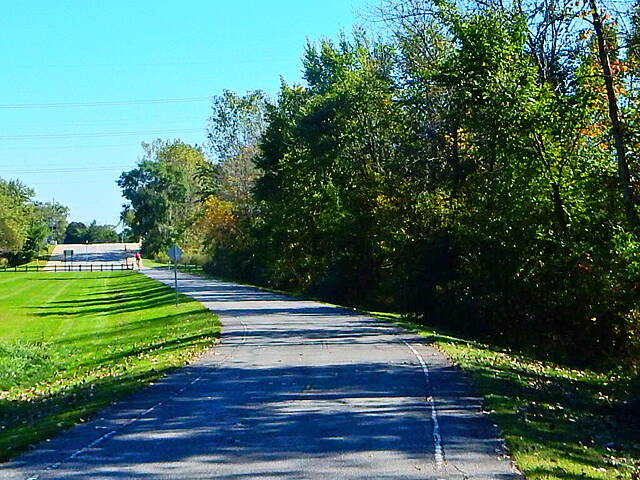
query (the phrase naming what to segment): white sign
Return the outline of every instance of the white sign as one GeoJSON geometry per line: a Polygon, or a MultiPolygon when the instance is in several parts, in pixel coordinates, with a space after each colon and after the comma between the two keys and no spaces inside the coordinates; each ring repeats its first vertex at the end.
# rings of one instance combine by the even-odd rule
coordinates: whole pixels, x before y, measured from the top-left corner
{"type": "Polygon", "coordinates": [[[177,263],[179,261],[183,254],[183,252],[178,246],[174,244],[168,249],[167,254],[172,261],[173,263],[177,263]]]}

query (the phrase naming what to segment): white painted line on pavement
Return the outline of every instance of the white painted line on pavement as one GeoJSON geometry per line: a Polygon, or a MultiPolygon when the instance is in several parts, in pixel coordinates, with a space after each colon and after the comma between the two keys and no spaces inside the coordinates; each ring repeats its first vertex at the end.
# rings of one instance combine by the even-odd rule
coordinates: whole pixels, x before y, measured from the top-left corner
{"type": "MultiPolygon", "coordinates": [[[[188,388],[201,380],[204,376],[200,375],[188,383],[172,394],[169,398],[159,402],[142,412],[137,416],[131,419],[127,422],[97,438],[87,445],[77,450],[65,458],[48,466],[35,475],[27,478],[26,480],[39,480],[44,473],[58,468],[65,462],[72,460],[115,434],[126,427],[137,421],[165,403],[174,399],[188,388]]],[[[248,334],[248,327],[246,323],[239,319],[243,329],[243,335],[240,343],[245,344],[248,334]]],[[[222,365],[227,358],[225,358],[218,367],[222,365]]]]}
{"type": "Polygon", "coordinates": [[[241,325],[242,323],[243,329],[243,337],[241,343],[245,344],[247,337],[248,331],[248,327],[244,321],[240,320],[241,325]]]}
{"type": "MultiPolygon", "coordinates": [[[[436,467],[438,469],[442,469],[444,465],[444,452],[442,444],[442,440],[436,406],[435,403],[434,396],[427,391],[428,395],[426,398],[431,410],[431,417],[433,425],[434,454],[436,467]]],[[[430,388],[430,383],[429,370],[426,363],[423,358],[415,348],[403,339],[402,341],[414,354],[418,359],[421,365],[426,382],[427,388],[430,388]]]]}

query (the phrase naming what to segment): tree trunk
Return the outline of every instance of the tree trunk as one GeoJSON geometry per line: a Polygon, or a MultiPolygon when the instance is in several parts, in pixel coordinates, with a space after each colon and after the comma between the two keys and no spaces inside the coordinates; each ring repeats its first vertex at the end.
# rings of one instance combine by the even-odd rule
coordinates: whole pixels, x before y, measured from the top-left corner
{"type": "Polygon", "coordinates": [[[619,181],[628,223],[634,229],[638,229],[640,223],[636,209],[636,201],[632,189],[629,168],[626,156],[624,137],[624,128],[621,121],[617,98],[614,87],[613,78],[602,19],[595,0],[589,0],[592,11],[592,18],[597,40],[599,62],[602,68],[608,102],[608,110],[611,123],[611,133],[614,139],[617,161],[619,181]]]}
{"type": "Polygon", "coordinates": [[[552,184],[552,201],[553,199],[554,212],[558,226],[558,231],[561,233],[565,233],[567,224],[563,205],[562,198],[560,192],[560,187],[558,183],[554,182],[552,184]]]}

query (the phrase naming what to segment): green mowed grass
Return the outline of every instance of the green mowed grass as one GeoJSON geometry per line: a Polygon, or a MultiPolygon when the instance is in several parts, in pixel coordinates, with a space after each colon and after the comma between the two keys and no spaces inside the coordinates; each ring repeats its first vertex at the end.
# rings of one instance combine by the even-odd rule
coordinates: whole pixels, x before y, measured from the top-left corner
{"type": "Polygon", "coordinates": [[[176,308],[174,290],[135,272],[97,273],[0,273],[0,460],[6,459],[62,429],[86,420],[92,413],[157,379],[168,370],[184,364],[214,343],[219,333],[219,323],[216,317],[197,302],[184,295],[176,308]]]}
{"type": "Polygon", "coordinates": [[[420,333],[448,355],[456,366],[469,373],[476,389],[484,398],[484,405],[502,432],[515,461],[528,480],[593,480],[640,479],[640,406],[638,379],[622,372],[597,372],[585,369],[569,368],[523,354],[472,341],[412,322],[398,322],[402,325],[420,333]]]}

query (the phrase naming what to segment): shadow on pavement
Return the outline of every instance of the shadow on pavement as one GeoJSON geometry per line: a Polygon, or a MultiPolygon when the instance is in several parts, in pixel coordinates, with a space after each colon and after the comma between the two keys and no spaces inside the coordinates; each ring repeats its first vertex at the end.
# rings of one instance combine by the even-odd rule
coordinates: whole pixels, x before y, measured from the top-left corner
{"type": "MultiPolygon", "coordinates": [[[[51,478],[91,479],[96,478],[155,478],[180,472],[179,478],[200,478],[204,471],[221,478],[255,478],[280,476],[284,478],[331,478],[316,470],[327,463],[319,460],[331,458],[330,464],[344,472],[343,479],[362,478],[367,465],[375,464],[380,451],[416,464],[415,475],[400,477],[415,479],[433,478],[430,461],[433,451],[426,450],[431,432],[424,396],[424,385],[416,385],[415,371],[402,365],[357,364],[303,367],[237,368],[229,366],[219,370],[197,367],[189,368],[189,377],[204,376],[203,380],[169,403],[125,427],[115,436],[94,448],[91,453],[66,462],[51,478]]],[[[478,424],[474,415],[466,415],[458,400],[440,405],[443,425],[447,423],[447,415],[455,413],[459,435],[448,439],[448,449],[460,448],[473,454],[474,447],[483,452],[498,439],[472,440],[478,424]]],[[[147,398],[138,395],[130,398],[120,416],[131,415],[147,409],[147,398]]],[[[95,384],[98,393],[120,388],[115,380],[106,379],[95,384]]],[[[180,386],[169,383],[154,388],[166,389],[165,395],[180,386]]],[[[74,397],[80,392],[70,391],[64,395],[74,397]]],[[[376,478],[397,478],[391,473],[376,478]]],[[[513,478],[496,474],[492,479],[513,478]]],[[[458,475],[446,478],[464,478],[458,475]]]]}
{"type": "MultiPolygon", "coordinates": [[[[453,458],[494,458],[500,443],[497,432],[487,430],[487,419],[478,414],[478,399],[470,392],[467,380],[452,366],[436,363],[430,367],[432,384],[427,386],[418,361],[408,351],[383,361],[377,350],[400,342],[392,337],[399,329],[348,310],[293,299],[239,286],[214,284],[206,289],[184,280],[181,289],[198,300],[215,303],[215,310],[228,319],[254,318],[248,331],[233,321],[221,334],[226,353],[241,345],[245,353],[242,362],[231,355],[220,367],[220,359],[200,362],[125,400],[101,422],[85,424],[42,446],[54,462],[65,459],[60,468],[47,473],[46,478],[70,479],[121,478],[330,478],[363,479],[373,470],[377,479],[412,479],[437,478],[433,470],[433,427],[430,408],[425,396],[435,390],[445,449],[453,458]],[[260,348],[277,347],[287,355],[314,344],[340,346],[341,359],[328,357],[331,364],[278,365],[277,356],[263,362],[260,348]],[[69,459],[69,455],[112,429],[119,432],[85,453],[69,459]],[[366,360],[348,356],[355,348],[367,353],[366,360]],[[121,422],[141,415],[147,413],[123,427],[121,422]],[[163,407],[149,410],[160,401],[163,407]],[[189,386],[192,379],[202,379],[189,386]]],[[[36,309],[39,316],[133,311],[170,301],[159,287],[132,293],[123,290],[117,293],[128,301],[122,304],[107,291],[92,292],[82,304],[62,301],[36,309]]],[[[120,377],[105,377],[85,386],[68,389],[42,401],[63,405],[85,397],[116,395],[128,386],[120,377]]],[[[447,472],[447,480],[469,478],[514,479],[502,469],[482,478],[459,471],[447,472]]],[[[11,468],[31,467],[28,456],[15,459],[11,468]]],[[[2,406],[4,411],[25,409],[27,400],[2,406]]],[[[144,322],[125,327],[119,334],[127,335],[127,328],[145,328],[144,322]]],[[[405,341],[418,343],[420,339],[406,336],[405,341]]],[[[161,348],[174,348],[170,342],[161,348]]]]}

